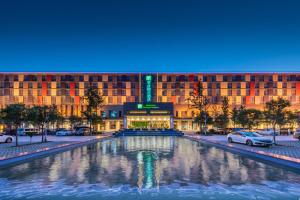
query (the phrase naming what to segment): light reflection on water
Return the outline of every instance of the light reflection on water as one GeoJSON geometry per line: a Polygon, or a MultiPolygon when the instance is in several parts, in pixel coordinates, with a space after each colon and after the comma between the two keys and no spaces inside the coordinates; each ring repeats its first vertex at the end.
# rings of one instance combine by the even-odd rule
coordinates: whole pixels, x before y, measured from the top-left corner
{"type": "Polygon", "coordinates": [[[39,159],[6,169],[0,170],[0,195],[1,199],[84,199],[130,199],[134,198],[149,199],[182,199],[183,197],[193,199],[298,199],[300,195],[300,174],[285,170],[249,159],[186,139],[173,137],[126,137],[107,140],[85,147],[78,148],[73,150],[45,158],[39,159]]]}

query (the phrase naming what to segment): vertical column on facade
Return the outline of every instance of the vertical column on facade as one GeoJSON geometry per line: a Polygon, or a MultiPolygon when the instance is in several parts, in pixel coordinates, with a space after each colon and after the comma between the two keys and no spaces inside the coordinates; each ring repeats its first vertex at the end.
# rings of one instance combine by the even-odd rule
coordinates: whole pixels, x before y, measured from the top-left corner
{"type": "Polygon", "coordinates": [[[120,128],[120,121],[118,121],[120,120],[116,121],[116,130],[119,130],[120,128]]]}
{"type": "Polygon", "coordinates": [[[157,75],[156,80],[156,102],[158,102],[158,73],[155,75],[157,75]]]}
{"type": "Polygon", "coordinates": [[[126,129],[127,129],[127,119],[124,115],[123,122],[123,128],[126,129]]]}
{"type": "Polygon", "coordinates": [[[110,130],[110,126],[108,125],[110,125],[109,121],[105,121],[105,131],[109,131],[110,130]]]}
{"type": "Polygon", "coordinates": [[[170,116],[170,128],[173,129],[174,127],[174,120],[173,116],[170,116]]]}
{"type": "Polygon", "coordinates": [[[141,73],[139,73],[139,101],[140,103],[142,101],[141,96],[141,90],[142,82],[141,84],[142,80],[141,73]]]}
{"type": "Polygon", "coordinates": [[[181,130],[181,121],[179,119],[177,122],[177,129],[180,130],[181,130]]]}

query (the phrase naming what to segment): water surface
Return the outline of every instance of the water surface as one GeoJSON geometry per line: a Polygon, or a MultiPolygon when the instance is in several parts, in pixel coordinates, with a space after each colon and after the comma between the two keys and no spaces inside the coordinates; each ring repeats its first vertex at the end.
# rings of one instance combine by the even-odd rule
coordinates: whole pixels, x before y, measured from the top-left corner
{"type": "Polygon", "coordinates": [[[140,199],[220,199],[224,200],[243,199],[293,199],[298,200],[300,196],[300,174],[250,159],[187,139],[174,137],[126,137],[124,138],[115,138],[48,157],[0,170],[0,199],[36,199],[51,200],[70,199],[74,200],[81,199],[107,199],[111,200],[140,199]]]}

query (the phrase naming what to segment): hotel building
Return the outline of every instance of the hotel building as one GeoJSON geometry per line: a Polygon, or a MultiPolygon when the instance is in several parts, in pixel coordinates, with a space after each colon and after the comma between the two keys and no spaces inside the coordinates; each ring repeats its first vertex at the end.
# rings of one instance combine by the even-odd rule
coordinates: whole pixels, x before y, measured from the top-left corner
{"type": "Polygon", "coordinates": [[[81,100],[84,95],[86,89],[92,86],[98,89],[104,98],[104,105],[100,112],[104,119],[104,123],[95,128],[99,130],[112,131],[125,127],[127,128],[140,127],[172,127],[182,130],[196,130],[196,126],[193,122],[192,117],[192,111],[189,107],[186,100],[190,95],[199,81],[203,82],[204,94],[208,96],[212,102],[211,111],[217,111],[223,97],[228,97],[230,106],[232,107],[244,105],[249,108],[263,109],[266,102],[274,98],[281,97],[288,99],[292,105],[292,109],[300,110],[300,73],[53,73],[0,73],[0,109],[11,103],[22,103],[28,106],[37,105],[50,105],[55,104],[60,112],[65,116],[77,115],[80,116],[82,111],[85,110],[85,105],[81,100]]]}

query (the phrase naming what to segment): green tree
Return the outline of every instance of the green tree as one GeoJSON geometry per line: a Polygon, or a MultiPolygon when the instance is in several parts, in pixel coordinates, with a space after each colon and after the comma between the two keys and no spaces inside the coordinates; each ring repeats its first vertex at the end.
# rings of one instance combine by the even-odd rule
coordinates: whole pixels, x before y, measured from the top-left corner
{"type": "Polygon", "coordinates": [[[234,127],[236,127],[239,123],[239,109],[235,107],[234,107],[231,114],[231,120],[233,123],[234,127]]]}
{"type": "Polygon", "coordinates": [[[285,113],[286,117],[285,115],[285,121],[291,131],[296,127],[294,126],[297,126],[299,118],[298,114],[295,112],[290,111],[286,111],[285,113]]]}
{"type": "MultiPolygon", "coordinates": [[[[1,110],[1,115],[3,123],[10,127],[17,129],[24,123],[26,122],[26,110],[24,104],[13,104],[9,105],[1,110]]],[[[18,146],[19,145],[18,140],[18,134],[16,130],[16,136],[15,134],[16,140],[15,138],[16,146],[18,146]]]]}
{"type": "Polygon", "coordinates": [[[203,129],[201,129],[200,129],[200,133],[202,133],[204,132],[206,134],[206,130],[207,131],[206,129],[205,131],[206,127],[204,127],[205,123],[206,125],[214,123],[213,122],[213,118],[208,114],[210,113],[206,113],[202,112],[200,113],[199,113],[195,116],[194,117],[193,122],[195,123],[201,128],[203,129]],[[203,132],[201,132],[201,130],[203,131],[203,132]]]}
{"type": "Polygon", "coordinates": [[[59,119],[61,117],[55,105],[49,106],[44,106],[46,105],[42,106],[34,106],[28,109],[27,114],[27,118],[30,123],[34,126],[38,127],[42,134],[42,142],[43,142],[47,141],[46,134],[48,133],[46,133],[48,129],[50,124],[56,123],[59,119]]]}
{"type": "Polygon", "coordinates": [[[207,126],[209,118],[209,114],[208,110],[210,105],[210,102],[207,96],[203,94],[203,85],[201,81],[200,80],[197,84],[197,87],[195,87],[193,93],[186,99],[188,103],[190,109],[196,110],[194,120],[197,124],[198,123],[200,129],[200,133],[204,132],[206,135],[207,131],[207,126]]]}
{"type": "Polygon", "coordinates": [[[263,118],[263,115],[261,111],[256,109],[248,109],[244,106],[239,107],[241,108],[234,108],[232,114],[232,121],[233,121],[235,125],[239,125],[243,128],[245,128],[250,129],[250,130],[259,125],[263,118]]]}
{"type": "Polygon", "coordinates": [[[78,116],[74,115],[73,115],[68,118],[69,120],[69,122],[73,130],[76,126],[78,126],[82,124],[82,118],[78,116]]]}
{"type": "Polygon", "coordinates": [[[243,115],[244,113],[245,117],[246,126],[249,130],[253,129],[253,128],[258,126],[261,122],[263,118],[263,115],[261,111],[256,109],[245,109],[243,115]]]}
{"type": "Polygon", "coordinates": [[[214,121],[217,127],[219,128],[226,129],[228,126],[230,117],[229,119],[229,101],[227,97],[224,97],[222,101],[222,105],[221,107],[222,113],[217,115],[218,116],[216,116],[214,121]]]}
{"type": "Polygon", "coordinates": [[[90,87],[89,87],[86,92],[83,98],[84,103],[86,104],[86,110],[82,112],[83,116],[85,117],[89,124],[90,128],[90,134],[92,134],[92,126],[97,124],[101,122],[102,120],[102,116],[97,114],[99,109],[101,109],[103,106],[104,100],[102,95],[100,95],[97,89],[98,88],[90,87]]]}
{"type": "Polygon", "coordinates": [[[268,123],[269,122],[270,123],[273,129],[273,139],[275,145],[276,143],[276,126],[280,127],[279,128],[279,131],[281,131],[281,127],[286,123],[286,107],[287,109],[290,105],[290,102],[280,97],[276,100],[274,100],[274,99],[266,103],[264,114],[265,117],[268,123]]]}

